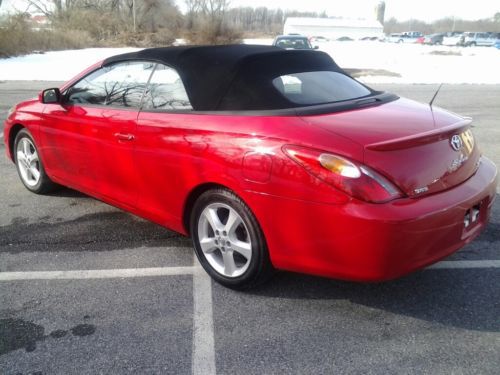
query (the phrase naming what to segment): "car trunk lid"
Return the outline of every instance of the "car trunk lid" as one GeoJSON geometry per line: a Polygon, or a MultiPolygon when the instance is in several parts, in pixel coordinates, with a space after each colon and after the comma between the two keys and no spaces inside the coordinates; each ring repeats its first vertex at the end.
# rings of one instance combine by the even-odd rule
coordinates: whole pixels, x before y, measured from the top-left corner
{"type": "Polygon", "coordinates": [[[446,190],[461,183],[473,175],[479,162],[480,154],[470,131],[470,120],[440,109],[405,99],[400,99],[386,104],[350,111],[325,115],[302,117],[305,121],[314,126],[318,126],[339,136],[345,137],[360,144],[364,149],[363,163],[375,169],[387,177],[409,196],[419,196],[446,190]]]}

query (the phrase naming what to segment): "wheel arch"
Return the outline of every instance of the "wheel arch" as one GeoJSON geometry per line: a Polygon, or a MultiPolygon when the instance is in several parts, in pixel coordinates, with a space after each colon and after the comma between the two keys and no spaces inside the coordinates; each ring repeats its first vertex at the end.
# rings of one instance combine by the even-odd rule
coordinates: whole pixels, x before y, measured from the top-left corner
{"type": "Polygon", "coordinates": [[[199,197],[204,193],[209,190],[216,189],[224,189],[229,191],[235,195],[245,203],[251,211],[254,216],[255,214],[250,206],[246,200],[232,188],[227,184],[216,182],[204,182],[194,187],[189,193],[186,198],[184,202],[184,206],[182,212],[182,226],[188,236],[192,235],[191,234],[189,228],[194,205],[199,197]]]}
{"type": "Polygon", "coordinates": [[[243,203],[245,211],[251,215],[256,232],[256,242],[261,245],[259,254],[254,262],[253,272],[244,279],[234,283],[227,279],[221,280],[222,276],[213,270],[212,266],[208,266],[208,261],[201,256],[199,252],[199,244],[196,239],[199,234],[195,233],[192,236],[196,254],[202,265],[205,269],[216,281],[229,288],[240,290],[248,289],[266,281],[273,275],[275,269],[271,259],[266,236],[255,213],[242,197],[229,187],[221,183],[207,182],[194,187],[190,192],[185,202],[183,217],[183,223],[187,235],[190,236],[189,225],[192,218],[193,209],[198,198],[207,191],[214,189],[225,190],[235,197],[240,205],[243,203]],[[219,277],[214,277],[215,273],[219,277]]]}
{"type": "Polygon", "coordinates": [[[26,127],[19,123],[15,123],[11,128],[9,132],[8,138],[9,154],[10,157],[13,162],[14,160],[14,145],[15,139],[17,135],[22,129],[26,129],[26,127]]]}
{"type": "Polygon", "coordinates": [[[212,189],[217,188],[221,188],[226,189],[232,192],[237,195],[234,190],[222,184],[218,183],[211,182],[207,182],[196,186],[190,191],[185,201],[182,216],[182,224],[185,231],[188,236],[190,235],[190,222],[191,218],[192,210],[197,199],[205,192],[212,189]]]}

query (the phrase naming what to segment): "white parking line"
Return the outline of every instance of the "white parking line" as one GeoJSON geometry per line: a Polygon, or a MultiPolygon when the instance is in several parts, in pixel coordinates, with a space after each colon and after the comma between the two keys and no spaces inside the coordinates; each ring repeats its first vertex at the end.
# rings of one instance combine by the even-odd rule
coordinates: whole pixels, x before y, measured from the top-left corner
{"type": "Polygon", "coordinates": [[[9,272],[0,272],[0,281],[33,280],[47,280],[70,279],[97,279],[120,278],[146,277],[155,276],[190,275],[194,273],[194,267],[157,267],[155,268],[141,268],[119,269],[85,270],[57,271],[31,271],[9,272]]]}
{"type": "Polygon", "coordinates": [[[462,269],[485,268],[500,268],[500,260],[461,260],[457,261],[442,261],[428,267],[428,269],[462,269]]]}
{"type": "MultiPolygon", "coordinates": [[[[203,306],[210,301],[210,311],[211,309],[211,281],[209,277],[197,262],[197,266],[175,267],[135,268],[121,269],[83,270],[55,271],[28,271],[0,272],[0,281],[33,280],[83,279],[131,278],[136,277],[170,276],[181,275],[194,275],[197,288],[195,290],[198,294],[198,289],[204,292],[198,296],[201,298],[198,302],[203,306]]],[[[442,261],[426,268],[427,270],[438,269],[466,269],[489,268],[500,268],[500,260],[458,260],[456,261],[442,261]]]]}
{"type": "Polygon", "coordinates": [[[193,330],[192,371],[193,375],[212,375],[216,373],[215,358],[213,311],[212,292],[211,279],[198,262],[195,255],[194,264],[195,262],[195,270],[193,280],[193,301],[194,305],[193,309],[194,313],[193,330]]]}
{"type": "MultiPolygon", "coordinates": [[[[211,310],[211,279],[197,262],[197,266],[192,266],[141,268],[115,269],[89,270],[49,271],[26,271],[0,272],[0,281],[33,280],[83,279],[133,278],[138,277],[170,276],[181,275],[194,275],[197,288],[195,290],[200,300],[195,298],[195,302],[200,304],[199,306],[207,307],[206,303],[210,302],[210,312],[211,310]],[[203,291],[200,295],[199,290],[203,291]]],[[[442,261],[426,268],[427,270],[438,269],[466,269],[489,268],[500,268],[500,260],[458,260],[456,261],[442,261]]]]}

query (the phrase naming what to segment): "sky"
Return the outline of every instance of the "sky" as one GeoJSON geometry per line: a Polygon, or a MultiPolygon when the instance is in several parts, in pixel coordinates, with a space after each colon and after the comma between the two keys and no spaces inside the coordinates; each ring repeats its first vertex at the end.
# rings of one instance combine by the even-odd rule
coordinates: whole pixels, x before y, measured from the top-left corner
{"type": "MultiPolygon", "coordinates": [[[[496,12],[500,12],[500,0],[386,0],[386,19],[394,17],[400,20],[417,19],[430,22],[440,18],[453,17],[472,20],[492,17],[496,12]]],[[[272,8],[293,9],[322,12],[326,11],[329,16],[340,16],[348,18],[374,18],[374,8],[379,0],[230,0],[232,6],[265,6],[272,8]]],[[[24,9],[26,0],[3,0],[0,10],[5,12],[12,4],[19,9],[24,9]]],[[[182,10],[183,0],[176,0],[182,10]]]]}

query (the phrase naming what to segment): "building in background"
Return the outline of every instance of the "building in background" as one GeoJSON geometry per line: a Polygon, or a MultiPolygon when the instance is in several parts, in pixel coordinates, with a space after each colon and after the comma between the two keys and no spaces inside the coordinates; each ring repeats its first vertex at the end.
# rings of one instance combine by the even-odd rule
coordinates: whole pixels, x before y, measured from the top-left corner
{"type": "Polygon", "coordinates": [[[348,38],[355,40],[371,37],[375,37],[380,38],[384,36],[383,29],[383,25],[376,20],[339,18],[320,18],[298,17],[288,17],[285,22],[284,27],[284,34],[299,34],[311,37],[316,37],[320,36],[331,40],[344,39],[348,38]]]}
{"type": "Polygon", "coordinates": [[[41,28],[49,24],[49,20],[46,15],[41,12],[28,1],[24,0],[0,0],[0,17],[5,16],[19,14],[23,14],[27,20],[31,21],[34,28],[41,28]]]}

